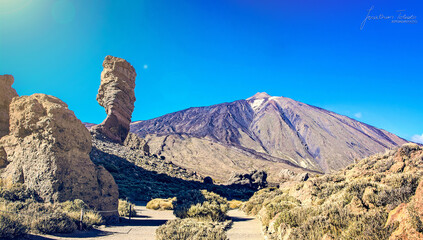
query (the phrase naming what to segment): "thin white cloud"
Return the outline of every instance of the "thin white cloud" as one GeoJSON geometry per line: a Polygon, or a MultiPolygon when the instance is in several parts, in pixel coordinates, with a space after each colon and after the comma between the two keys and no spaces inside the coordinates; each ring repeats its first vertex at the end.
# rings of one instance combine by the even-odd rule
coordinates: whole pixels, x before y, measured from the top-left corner
{"type": "Polygon", "coordinates": [[[357,118],[361,118],[362,117],[362,113],[360,112],[358,112],[353,115],[357,118]]]}
{"type": "Polygon", "coordinates": [[[146,63],[144,66],[144,69],[147,69],[148,67],[148,65],[146,63]]]}
{"type": "Polygon", "coordinates": [[[423,144],[423,134],[421,135],[414,135],[411,139],[411,141],[423,144]]]}

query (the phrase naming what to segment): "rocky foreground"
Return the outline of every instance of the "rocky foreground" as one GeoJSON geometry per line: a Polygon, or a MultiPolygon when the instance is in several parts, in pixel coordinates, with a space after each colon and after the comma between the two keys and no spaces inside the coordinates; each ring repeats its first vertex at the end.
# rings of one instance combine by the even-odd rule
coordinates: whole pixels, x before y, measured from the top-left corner
{"type": "MultiPolygon", "coordinates": [[[[7,209],[15,200],[25,202],[23,211],[27,211],[39,203],[48,210],[44,210],[49,214],[63,202],[82,201],[80,205],[101,213],[102,217],[115,222],[118,217],[118,188],[112,175],[103,166],[93,163],[90,157],[92,150],[92,136],[88,130],[63,101],[53,96],[42,94],[34,94],[30,96],[19,96],[12,87],[14,80],[12,75],[2,75],[0,79],[0,203],[7,209]],[[57,204],[52,207],[47,204],[57,204]]],[[[104,59],[98,98],[99,104],[105,108],[108,115],[105,121],[94,129],[96,134],[100,134],[109,140],[122,144],[127,138],[132,112],[134,108],[135,96],[134,92],[136,75],[133,67],[124,59],[108,56],[104,59]]],[[[139,141],[131,141],[131,147],[138,147],[143,143],[139,141]]],[[[20,209],[12,207],[16,212],[20,209]]],[[[57,220],[57,216],[50,218],[57,220]]],[[[76,216],[67,216],[71,218],[76,216]]]]}
{"type": "Polygon", "coordinates": [[[421,180],[423,175],[423,148],[415,144],[406,144],[395,150],[390,150],[383,154],[377,154],[362,160],[336,173],[317,177],[313,177],[304,182],[293,181],[289,180],[282,184],[280,188],[269,188],[259,191],[244,205],[243,210],[260,218],[263,226],[263,231],[269,239],[412,239],[423,239],[423,184],[421,180]]]}

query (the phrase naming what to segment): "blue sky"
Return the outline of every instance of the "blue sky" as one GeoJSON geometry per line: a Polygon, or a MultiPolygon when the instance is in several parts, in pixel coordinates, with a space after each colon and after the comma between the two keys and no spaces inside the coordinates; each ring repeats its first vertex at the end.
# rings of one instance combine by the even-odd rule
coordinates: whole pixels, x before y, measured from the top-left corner
{"type": "Polygon", "coordinates": [[[383,1],[340,1],[222,0],[182,0],[178,1],[150,0],[129,1],[91,0],[0,0],[0,74],[12,74],[15,78],[14,87],[20,95],[43,93],[54,95],[64,100],[82,121],[100,123],[105,117],[105,111],[95,100],[100,81],[101,65],[106,54],[121,57],[129,61],[137,70],[136,105],[132,120],[145,120],[194,106],[202,106],[248,98],[260,90],[275,96],[283,96],[340,113],[389,131],[407,139],[418,140],[417,135],[423,135],[423,80],[423,25],[422,1],[383,1]],[[372,6],[371,16],[397,17],[400,11],[418,23],[391,23],[392,19],[369,19],[362,30],[359,28],[372,6]]]}

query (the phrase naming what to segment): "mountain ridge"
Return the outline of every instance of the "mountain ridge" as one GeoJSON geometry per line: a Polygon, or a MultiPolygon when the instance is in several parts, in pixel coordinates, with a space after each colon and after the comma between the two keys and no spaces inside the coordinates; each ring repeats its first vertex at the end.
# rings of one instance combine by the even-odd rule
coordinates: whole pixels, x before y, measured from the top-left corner
{"type": "MultiPolygon", "coordinates": [[[[174,138],[170,144],[168,138],[161,137],[178,134],[184,136],[182,141],[186,141],[186,138],[199,139],[194,141],[200,145],[205,145],[204,141],[211,141],[231,149],[235,148],[253,155],[257,158],[263,158],[267,161],[273,161],[281,163],[290,163],[297,167],[299,172],[305,169],[315,172],[331,172],[342,168],[359,159],[384,150],[406,143],[407,141],[387,131],[333,112],[284,97],[273,97],[262,91],[249,98],[202,107],[194,107],[171,113],[149,120],[132,122],[131,131],[144,138],[153,146],[153,151],[165,156],[186,167],[189,160],[176,160],[176,153],[169,146],[176,143],[185,145],[174,138]]],[[[201,165],[201,159],[208,163],[218,163],[220,159],[208,159],[207,155],[192,144],[185,147],[194,151],[198,158],[196,162],[201,165]]],[[[178,157],[193,158],[188,153],[178,157]]],[[[272,170],[272,166],[267,166],[275,175],[278,171],[272,170]]],[[[257,167],[253,164],[252,168],[257,167]]]]}

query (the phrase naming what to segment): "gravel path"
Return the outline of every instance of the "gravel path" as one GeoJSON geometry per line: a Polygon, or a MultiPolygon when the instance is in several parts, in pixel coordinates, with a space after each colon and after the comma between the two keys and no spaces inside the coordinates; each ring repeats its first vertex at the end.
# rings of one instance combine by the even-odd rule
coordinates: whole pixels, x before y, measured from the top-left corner
{"type": "Polygon", "coordinates": [[[137,217],[133,217],[130,222],[126,219],[120,224],[112,226],[104,226],[94,230],[83,232],[78,231],[72,234],[50,235],[31,235],[26,239],[37,240],[63,240],[68,239],[73,240],[77,239],[90,240],[155,240],[155,231],[159,226],[163,224],[168,220],[175,219],[172,211],[156,211],[148,209],[144,206],[136,206],[135,209],[137,212],[137,217]]]}
{"type": "Polygon", "coordinates": [[[232,218],[233,222],[231,229],[228,230],[227,235],[230,240],[262,240],[264,239],[261,233],[261,224],[259,220],[253,217],[250,217],[240,210],[236,209],[237,210],[230,210],[227,215],[232,218]]]}

